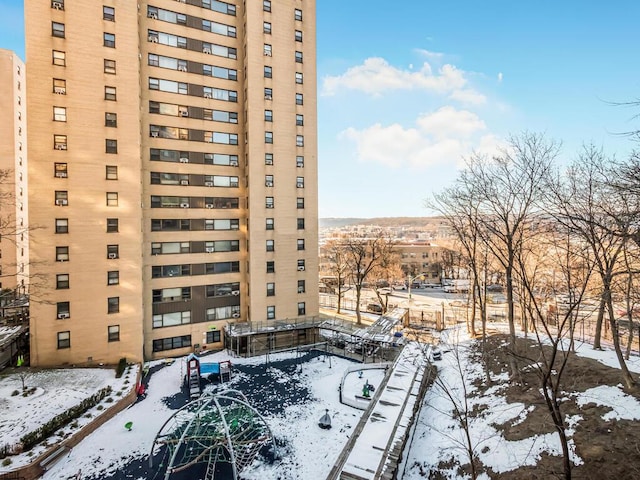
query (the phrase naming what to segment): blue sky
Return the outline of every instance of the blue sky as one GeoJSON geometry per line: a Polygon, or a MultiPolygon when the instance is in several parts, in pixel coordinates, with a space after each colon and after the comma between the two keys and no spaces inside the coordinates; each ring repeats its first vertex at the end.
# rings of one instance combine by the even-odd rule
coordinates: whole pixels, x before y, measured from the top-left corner
{"type": "MultiPolygon", "coordinates": [[[[376,0],[317,0],[319,179],[320,217],[422,216],[429,213],[423,206],[424,200],[453,181],[464,157],[475,151],[494,153],[509,135],[524,131],[541,132],[563,143],[562,161],[571,161],[583,142],[592,142],[618,158],[627,155],[634,144],[617,134],[640,126],[640,120],[633,118],[640,110],[609,104],[640,98],[639,28],[640,2],[633,0],[610,2],[575,0],[554,1],[470,0],[393,2],[376,0]]],[[[0,0],[0,46],[23,54],[22,1],[0,0]]]]}

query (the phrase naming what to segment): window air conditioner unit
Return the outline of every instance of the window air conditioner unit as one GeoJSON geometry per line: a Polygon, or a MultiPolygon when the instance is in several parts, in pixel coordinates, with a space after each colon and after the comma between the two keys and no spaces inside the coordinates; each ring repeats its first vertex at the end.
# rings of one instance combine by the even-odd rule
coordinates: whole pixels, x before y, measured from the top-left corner
{"type": "Polygon", "coordinates": [[[272,56],[272,52],[270,51],[264,51],[264,55],[267,56],[271,57],[272,56]]]}
{"type": "Polygon", "coordinates": [[[57,313],[57,318],[60,319],[64,319],[69,318],[69,313],[59,313],[58,315],[57,313]]]}
{"type": "Polygon", "coordinates": [[[304,289],[302,288],[298,288],[298,292],[299,294],[304,293],[304,289]]]}
{"type": "Polygon", "coordinates": [[[178,67],[178,70],[183,72],[187,72],[187,67],[182,65],[178,67]]]}
{"type": "Polygon", "coordinates": [[[189,208],[189,203],[181,203],[180,206],[182,208],[189,208]]]}
{"type": "Polygon", "coordinates": [[[64,259],[66,258],[61,258],[57,260],[57,261],[62,263],[68,260],[64,259]]]}
{"type": "Polygon", "coordinates": [[[265,182],[265,186],[268,187],[273,187],[273,182],[265,182]]]}
{"type": "Polygon", "coordinates": [[[180,114],[180,116],[185,117],[189,117],[189,112],[187,111],[181,111],[180,114]]]}
{"type": "Polygon", "coordinates": [[[305,271],[305,266],[298,266],[297,270],[300,271],[305,271]]]}
{"type": "Polygon", "coordinates": [[[272,100],[272,95],[265,95],[265,100],[272,100]]]}
{"type": "Polygon", "coordinates": [[[206,247],[205,250],[206,253],[213,253],[215,252],[215,248],[213,247],[206,247]]]}
{"type": "Polygon", "coordinates": [[[59,10],[63,9],[63,4],[60,2],[52,2],[52,7],[55,9],[59,10]]]}
{"type": "Polygon", "coordinates": [[[154,12],[149,12],[148,14],[148,18],[155,19],[157,19],[158,18],[156,13],[154,12]]]}
{"type": "Polygon", "coordinates": [[[211,99],[212,97],[210,93],[204,93],[203,97],[204,95],[204,99],[205,98],[211,99]]]}
{"type": "Polygon", "coordinates": [[[54,89],[54,93],[57,94],[66,94],[66,88],[64,87],[55,87],[54,89]]]}
{"type": "Polygon", "coordinates": [[[68,204],[68,200],[64,199],[59,199],[55,201],[55,204],[59,206],[66,206],[68,204]]]}
{"type": "Polygon", "coordinates": [[[158,37],[150,35],[148,38],[148,41],[152,43],[158,43],[158,37]]]}
{"type": "Polygon", "coordinates": [[[204,185],[208,187],[212,187],[214,186],[213,182],[204,182],[204,185]]]}
{"type": "Polygon", "coordinates": [[[151,132],[151,137],[157,138],[159,133],[160,132],[154,131],[151,132]]]}
{"type": "Polygon", "coordinates": [[[65,172],[56,172],[55,175],[55,177],[62,178],[67,178],[67,173],[65,172]]]}
{"type": "Polygon", "coordinates": [[[185,157],[180,157],[180,160],[179,158],[180,163],[189,163],[189,159],[185,157]]]}
{"type": "Polygon", "coordinates": [[[189,181],[187,180],[180,180],[180,184],[183,185],[189,185],[189,181]]]}
{"type": "Polygon", "coordinates": [[[239,187],[239,183],[237,182],[230,182],[230,187],[239,187]]]}
{"type": "Polygon", "coordinates": [[[234,318],[240,318],[240,314],[239,313],[235,313],[231,316],[234,318]]]}
{"type": "Polygon", "coordinates": [[[297,188],[304,188],[304,184],[302,183],[297,183],[297,188]]]}
{"type": "Polygon", "coordinates": [[[205,207],[209,209],[213,209],[214,207],[214,205],[212,204],[206,204],[205,207]]]}
{"type": "Polygon", "coordinates": [[[211,54],[211,49],[206,47],[203,48],[203,53],[207,54],[211,54]]]}
{"type": "Polygon", "coordinates": [[[234,290],[230,293],[235,296],[236,296],[240,295],[240,291],[238,290],[234,290]]]}
{"type": "Polygon", "coordinates": [[[56,144],[55,147],[55,149],[60,150],[65,150],[67,149],[66,145],[62,144],[56,144]]]}
{"type": "Polygon", "coordinates": [[[115,253],[108,253],[108,259],[117,259],[117,254],[115,253]]]}
{"type": "Polygon", "coordinates": [[[237,167],[238,165],[238,161],[236,160],[231,160],[229,163],[230,167],[231,166],[237,167]]]}
{"type": "Polygon", "coordinates": [[[266,208],[274,208],[274,205],[272,204],[266,204],[266,208]]]}

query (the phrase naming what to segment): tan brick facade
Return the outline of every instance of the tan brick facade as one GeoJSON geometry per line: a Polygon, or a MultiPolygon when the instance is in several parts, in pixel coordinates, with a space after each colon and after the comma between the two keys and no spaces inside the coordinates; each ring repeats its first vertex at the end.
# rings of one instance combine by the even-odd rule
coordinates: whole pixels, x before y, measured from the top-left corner
{"type": "Polygon", "coordinates": [[[270,311],[278,319],[317,314],[317,170],[315,45],[315,2],[306,0],[248,2],[212,0],[92,1],[57,2],[59,8],[44,8],[41,1],[26,0],[30,163],[30,221],[44,226],[31,235],[32,264],[50,285],[46,302],[31,305],[32,365],[113,363],[122,357],[133,360],[188,353],[198,346],[221,348],[226,322],[266,319],[270,311]],[[266,218],[273,218],[274,230],[267,230],[266,218]],[[274,273],[266,273],[268,261],[274,262],[274,273]],[[265,66],[271,67],[272,78],[265,78],[265,66]],[[266,143],[267,131],[272,133],[273,143],[266,143]],[[298,268],[298,259],[305,261],[304,270],[298,268]]]}

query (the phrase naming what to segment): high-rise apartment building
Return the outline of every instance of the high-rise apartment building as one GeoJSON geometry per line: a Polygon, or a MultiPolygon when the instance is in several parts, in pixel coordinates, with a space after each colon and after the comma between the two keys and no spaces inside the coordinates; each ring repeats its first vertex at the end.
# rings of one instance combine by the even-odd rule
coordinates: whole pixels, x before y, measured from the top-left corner
{"type": "Polygon", "coordinates": [[[0,49],[0,83],[3,87],[3,93],[0,97],[0,291],[4,289],[13,289],[26,283],[29,275],[28,254],[28,232],[27,225],[28,199],[26,170],[27,166],[26,113],[26,78],[25,65],[15,53],[8,50],[0,49]]]}
{"type": "Polygon", "coordinates": [[[43,227],[31,233],[32,269],[50,282],[45,301],[31,304],[31,363],[37,365],[118,361],[122,357],[132,360],[184,354],[199,346],[222,347],[224,327],[230,322],[257,322],[313,316],[318,312],[316,75],[315,58],[315,1],[305,0],[231,0],[53,1],[45,8],[41,1],[25,0],[28,78],[30,221],[43,227]]]}

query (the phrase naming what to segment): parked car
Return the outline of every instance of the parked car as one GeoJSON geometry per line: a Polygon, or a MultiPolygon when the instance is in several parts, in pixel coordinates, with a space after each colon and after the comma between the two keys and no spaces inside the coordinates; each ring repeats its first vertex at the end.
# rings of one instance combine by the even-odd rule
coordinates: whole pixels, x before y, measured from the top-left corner
{"type": "Polygon", "coordinates": [[[377,303],[369,303],[367,306],[367,311],[370,312],[375,313],[379,313],[379,314],[383,313],[383,308],[381,304],[377,303]]]}

